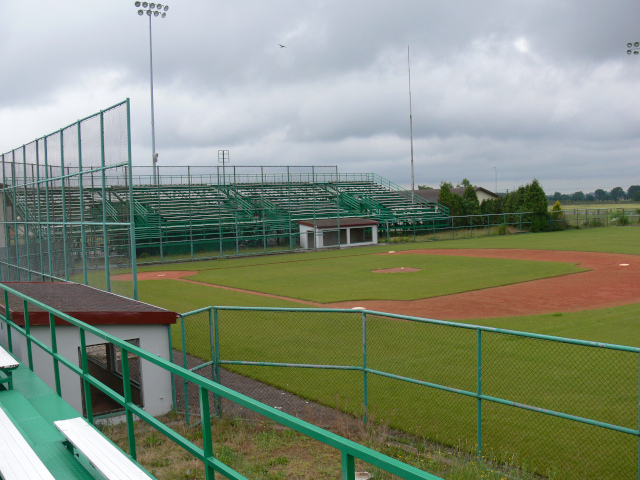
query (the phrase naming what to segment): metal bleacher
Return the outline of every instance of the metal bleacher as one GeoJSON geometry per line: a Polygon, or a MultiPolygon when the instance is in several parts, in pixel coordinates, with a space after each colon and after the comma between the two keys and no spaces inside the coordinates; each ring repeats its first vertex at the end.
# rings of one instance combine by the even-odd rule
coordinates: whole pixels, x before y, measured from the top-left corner
{"type": "Polygon", "coordinates": [[[232,183],[221,185],[202,182],[190,177],[188,184],[165,183],[162,179],[155,185],[132,185],[132,202],[128,185],[111,185],[103,187],[61,185],[44,190],[24,187],[13,190],[11,200],[19,216],[30,221],[39,221],[71,223],[85,221],[128,222],[130,217],[129,210],[133,207],[136,243],[138,247],[152,246],[160,243],[175,244],[211,240],[237,242],[239,238],[249,238],[272,235],[294,235],[298,230],[297,221],[313,219],[363,217],[380,222],[380,229],[418,224],[448,217],[448,209],[436,203],[428,202],[415,194],[376,176],[366,177],[346,174],[338,178],[307,181],[287,181],[232,183]]]}

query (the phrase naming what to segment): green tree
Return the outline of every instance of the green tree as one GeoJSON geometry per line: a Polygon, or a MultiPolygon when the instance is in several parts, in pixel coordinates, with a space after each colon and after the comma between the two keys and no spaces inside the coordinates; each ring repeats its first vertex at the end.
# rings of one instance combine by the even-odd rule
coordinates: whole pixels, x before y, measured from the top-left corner
{"type": "Polygon", "coordinates": [[[607,196],[608,195],[606,191],[602,189],[597,189],[594,193],[596,200],[601,201],[602,201],[606,200],[607,196]]]}
{"type": "Polygon", "coordinates": [[[418,189],[421,190],[425,190],[432,189],[434,188],[426,185],[418,185],[418,189]]]}
{"type": "Polygon", "coordinates": [[[614,187],[609,194],[610,197],[616,202],[621,199],[625,199],[625,194],[624,190],[620,187],[614,187]]]}
{"type": "Polygon", "coordinates": [[[634,199],[636,192],[639,192],[640,190],[640,185],[633,185],[628,188],[626,196],[627,196],[627,199],[634,199]]]}
{"type": "Polygon", "coordinates": [[[580,191],[573,193],[571,196],[571,201],[578,202],[584,202],[585,200],[585,196],[583,192],[581,191],[580,191]]]}
{"type": "Polygon", "coordinates": [[[585,200],[588,202],[592,202],[596,199],[595,198],[592,194],[588,194],[585,196],[585,200]]]}
{"type": "Polygon", "coordinates": [[[545,193],[538,180],[535,179],[525,187],[524,206],[524,210],[533,212],[537,215],[541,215],[546,217],[548,208],[548,206],[545,193]]]}
{"type": "Polygon", "coordinates": [[[640,190],[637,190],[634,194],[632,199],[635,201],[640,201],[640,190]]]}
{"type": "Polygon", "coordinates": [[[450,216],[459,216],[463,215],[462,197],[456,195],[451,192],[452,186],[451,182],[444,182],[440,185],[440,189],[438,199],[438,203],[448,208],[450,216]]]}
{"type": "MultiPolygon", "coordinates": [[[[480,215],[481,211],[480,204],[474,187],[470,184],[466,186],[466,187],[463,193],[462,200],[462,204],[464,215],[480,215]]],[[[481,218],[474,218],[473,221],[474,224],[479,224],[482,222],[481,218]]]]}
{"type": "Polygon", "coordinates": [[[549,227],[553,230],[560,230],[566,228],[566,223],[564,220],[564,214],[560,202],[558,200],[551,209],[550,218],[551,222],[549,227]]]}
{"type": "Polygon", "coordinates": [[[480,206],[482,214],[499,214],[503,213],[503,198],[497,198],[495,199],[488,199],[483,201],[480,206]]]}

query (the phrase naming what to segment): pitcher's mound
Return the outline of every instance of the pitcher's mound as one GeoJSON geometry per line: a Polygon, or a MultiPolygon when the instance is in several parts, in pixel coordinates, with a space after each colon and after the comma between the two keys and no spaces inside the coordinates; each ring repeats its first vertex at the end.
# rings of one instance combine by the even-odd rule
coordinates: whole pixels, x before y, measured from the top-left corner
{"type": "Polygon", "coordinates": [[[373,270],[370,272],[375,273],[407,273],[420,271],[420,269],[413,268],[409,267],[398,267],[394,268],[384,269],[373,270]]]}

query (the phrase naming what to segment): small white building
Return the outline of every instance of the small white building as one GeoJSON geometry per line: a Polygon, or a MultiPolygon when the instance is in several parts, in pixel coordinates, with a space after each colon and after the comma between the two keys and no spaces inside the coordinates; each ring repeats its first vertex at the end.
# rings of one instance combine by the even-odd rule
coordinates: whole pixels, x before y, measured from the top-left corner
{"type": "MultiPolygon", "coordinates": [[[[11,288],[118,338],[129,342],[171,362],[169,344],[170,326],[177,321],[178,314],[167,310],[87,286],[73,283],[25,282],[2,282],[11,288]]],[[[173,397],[170,372],[134,355],[129,355],[129,362],[132,398],[133,402],[152,415],[160,415],[171,410],[173,397]]],[[[86,338],[89,373],[118,393],[123,394],[122,368],[120,349],[103,339],[87,333],[86,338]]],[[[55,324],[57,351],[61,355],[81,368],[80,340],[79,329],[56,317],[55,324]]],[[[80,413],[85,415],[84,386],[79,376],[60,364],[60,379],[62,398],[80,413]]],[[[31,334],[44,343],[51,346],[51,338],[48,312],[29,304],[28,309],[31,334]]],[[[34,372],[55,391],[55,380],[52,357],[32,343],[32,353],[34,372]]],[[[107,415],[116,415],[123,410],[121,406],[95,388],[91,387],[92,408],[94,416],[107,415]]],[[[9,294],[9,308],[11,320],[24,328],[25,318],[22,299],[9,294]]],[[[13,353],[21,363],[28,365],[28,351],[25,337],[14,332],[12,336],[13,353]]],[[[7,331],[5,322],[0,322],[0,343],[7,348],[7,331]]],[[[4,302],[0,302],[0,313],[5,314],[4,302]]]]}
{"type": "Polygon", "coordinates": [[[359,218],[332,218],[330,219],[300,220],[299,222],[301,247],[307,249],[333,247],[360,246],[378,243],[378,222],[374,220],[359,218]]]}

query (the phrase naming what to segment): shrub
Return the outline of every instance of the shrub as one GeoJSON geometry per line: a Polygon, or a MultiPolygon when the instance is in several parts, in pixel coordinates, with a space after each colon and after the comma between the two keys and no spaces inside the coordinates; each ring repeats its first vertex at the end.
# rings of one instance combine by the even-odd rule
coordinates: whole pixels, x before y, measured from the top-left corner
{"type": "Polygon", "coordinates": [[[531,232],[537,232],[544,231],[548,229],[548,221],[546,216],[536,215],[533,220],[531,224],[531,232]]]}

